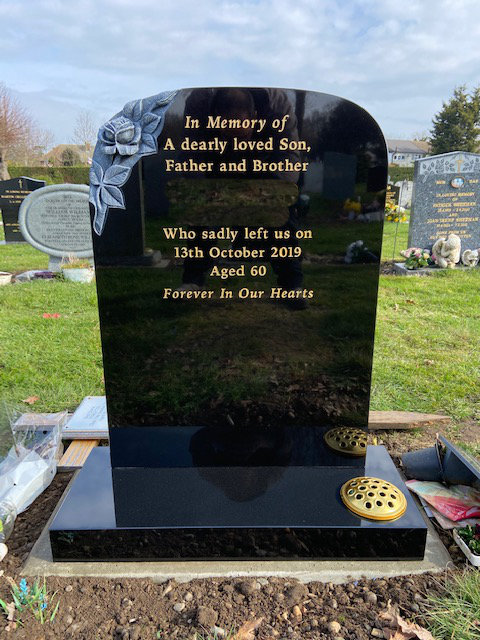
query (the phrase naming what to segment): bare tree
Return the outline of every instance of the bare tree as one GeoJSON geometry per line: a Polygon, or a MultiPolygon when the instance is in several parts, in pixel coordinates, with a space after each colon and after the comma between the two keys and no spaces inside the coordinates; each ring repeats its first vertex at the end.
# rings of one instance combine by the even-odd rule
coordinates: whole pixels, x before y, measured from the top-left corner
{"type": "Polygon", "coordinates": [[[73,134],[73,142],[84,147],[87,156],[91,156],[91,151],[96,139],[98,127],[95,126],[93,115],[89,110],[83,110],[78,114],[73,134]]]}
{"type": "Polygon", "coordinates": [[[41,155],[45,155],[53,146],[55,141],[55,137],[52,131],[48,129],[36,129],[34,137],[34,149],[38,149],[38,150],[41,155]]]}
{"type": "Polygon", "coordinates": [[[45,156],[48,150],[53,146],[55,138],[52,132],[47,129],[42,129],[35,126],[31,126],[28,131],[28,135],[25,139],[11,147],[8,153],[8,160],[27,166],[36,166],[46,163],[45,156]]]}
{"type": "Polygon", "coordinates": [[[28,112],[12,94],[3,83],[0,83],[0,180],[5,180],[9,178],[7,163],[8,156],[11,150],[15,147],[24,144],[28,139],[33,127],[33,120],[28,112]]]}
{"type": "Polygon", "coordinates": [[[417,131],[412,134],[410,139],[415,141],[419,141],[428,142],[429,140],[429,132],[425,130],[421,131],[417,131]]]}

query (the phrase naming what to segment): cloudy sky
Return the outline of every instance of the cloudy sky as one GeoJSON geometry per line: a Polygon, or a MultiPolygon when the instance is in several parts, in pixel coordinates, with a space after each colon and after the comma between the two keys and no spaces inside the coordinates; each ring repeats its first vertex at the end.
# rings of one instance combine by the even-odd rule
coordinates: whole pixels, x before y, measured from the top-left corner
{"type": "Polygon", "coordinates": [[[387,137],[407,137],[430,128],[432,118],[457,85],[466,84],[470,89],[480,84],[480,0],[321,0],[0,0],[0,80],[16,93],[43,127],[51,129],[58,142],[69,142],[79,110],[88,108],[99,126],[131,99],[148,96],[164,90],[196,86],[242,85],[305,88],[346,97],[366,108],[378,121],[387,137]]]}

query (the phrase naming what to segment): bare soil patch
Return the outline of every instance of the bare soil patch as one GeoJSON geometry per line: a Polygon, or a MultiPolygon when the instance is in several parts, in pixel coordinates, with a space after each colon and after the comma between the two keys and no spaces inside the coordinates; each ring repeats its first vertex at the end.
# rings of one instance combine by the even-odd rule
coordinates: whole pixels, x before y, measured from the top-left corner
{"type": "MultiPolygon", "coordinates": [[[[391,605],[396,606],[401,616],[423,625],[428,608],[426,596],[441,593],[446,575],[425,575],[355,581],[341,585],[314,582],[303,585],[292,579],[263,578],[257,579],[204,579],[182,584],[172,581],[159,585],[148,579],[47,578],[49,592],[58,591],[61,603],[55,623],[42,626],[30,617],[16,631],[6,632],[0,618],[0,636],[32,640],[68,639],[93,640],[117,639],[122,640],[196,640],[206,635],[214,625],[226,630],[237,629],[246,621],[263,618],[255,636],[261,640],[311,639],[320,640],[366,640],[378,636],[376,630],[381,629],[380,615],[391,605]]],[[[5,575],[20,580],[19,570],[67,485],[72,474],[58,474],[50,486],[27,511],[19,516],[13,533],[8,542],[9,553],[1,565],[4,575],[0,580],[0,597],[8,602],[9,588],[5,575]]],[[[426,428],[419,434],[397,432],[376,434],[396,457],[408,449],[431,445],[434,432],[426,428]]],[[[475,425],[469,424],[447,428],[444,432],[462,440],[476,442],[475,425]]],[[[454,544],[450,532],[439,532],[459,569],[465,565],[464,557],[454,544]]]]}

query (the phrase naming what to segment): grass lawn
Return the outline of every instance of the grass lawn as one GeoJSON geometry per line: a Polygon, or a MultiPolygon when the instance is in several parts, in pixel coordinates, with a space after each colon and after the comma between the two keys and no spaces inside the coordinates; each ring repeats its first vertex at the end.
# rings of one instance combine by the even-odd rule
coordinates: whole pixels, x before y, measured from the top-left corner
{"type": "Polygon", "coordinates": [[[446,591],[444,597],[432,599],[430,603],[430,611],[428,617],[430,629],[437,640],[480,640],[480,628],[479,624],[480,612],[480,573],[474,569],[460,575],[452,576],[446,586],[446,591]]]}
{"type": "MultiPolygon", "coordinates": [[[[48,256],[27,244],[8,244],[0,246],[0,270],[14,273],[18,273],[33,269],[48,269],[48,256]]],[[[0,226],[2,233],[0,239],[3,239],[3,230],[0,226]]]]}
{"type": "MultiPolygon", "coordinates": [[[[390,409],[446,412],[456,419],[478,417],[479,383],[478,354],[480,350],[480,322],[478,314],[480,299],[480,270],[466,272],[453,271],[424,278],[413,277],[381,276],[380,283],[371,403],[372,409],[390,409]]],[[[0,394],[9,406],[29,407],[21,401],[30,396],[39,396],[32,408],[36,411],[53,411],[76,406],[83,396],[103,393],[101,356],[95,286],[54,281],[39,281],[32,283],[2,287],[0,293],[0,394]],[[60,318],[43,319],[43,313],[60,313],[60,318]]],[[[48,257],[27,245],[0,245],[0,270],[17,272],[33,268],[46,268],[48,257]]],[[[383,258],[391,259],[396,224],[385,223],[383,258]]],[[[408,224],[400,224],[398,228],[397,251],[406,247],[408,224]]]]}
{"type": "Polygon", "coordinates": [[[56,281],[39,281],[2,287],[0,291],[0,348],[2,397],[10,404],[19,405],[28,396],[39,396],[34,407],[35,411],[55,411],[74,408],[85,395],[103,394],[102,369],[95,284],[86,285],[56,281]],[[60,314],[60,318],[43,318],[44,314],[60,314]]]}
{"type": "Polygon", "coordinates": [[[458,271],[453,270],[426,277],[381,276],[376,331],[371,408],[379,410],[395,409],[445,413],[456,419],[479,417],[480,379],[478,356],[480,349],[480,318],[478,312],[480,301],[480,270],[458,271]]]}
{"type": "Polygon", "coordinates": [[[408,223],[403,223],[385,222],[384,225],[383,241],[382,246],[382,261],[403,261],[404,259],[399,252],[408,248],[408,223]]]}

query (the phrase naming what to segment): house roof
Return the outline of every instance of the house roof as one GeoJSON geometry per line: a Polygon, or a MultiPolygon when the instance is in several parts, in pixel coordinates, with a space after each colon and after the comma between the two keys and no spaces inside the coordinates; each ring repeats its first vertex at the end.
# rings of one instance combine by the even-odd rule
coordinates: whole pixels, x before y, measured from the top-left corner
{"type": "Polygon", "coordinates": [[[389,139],[387,142],[389,152],[398,153],[406,153],[419,154],[417,153],[425,154],[429,152],[430,146],[428,142],[422,141],[418,141],[393,139],[389,139]]]}

